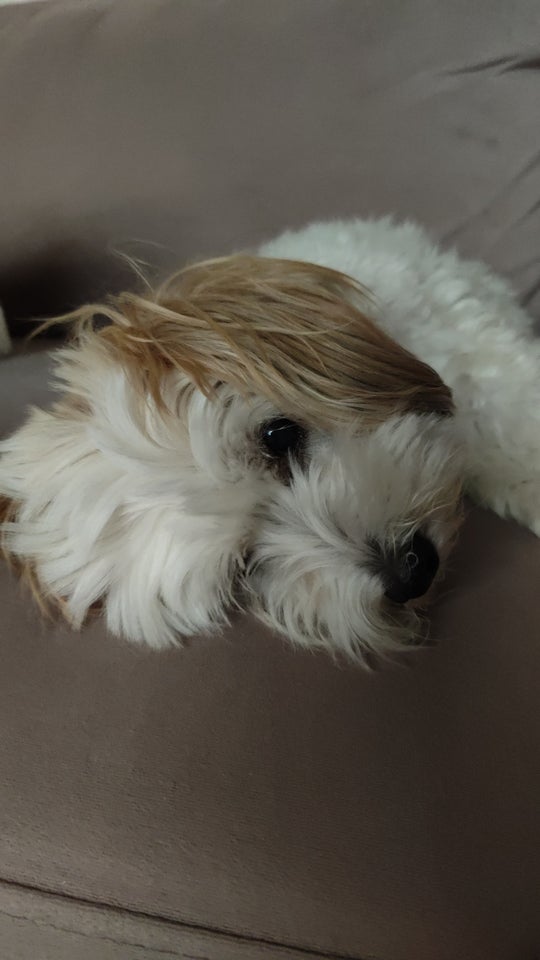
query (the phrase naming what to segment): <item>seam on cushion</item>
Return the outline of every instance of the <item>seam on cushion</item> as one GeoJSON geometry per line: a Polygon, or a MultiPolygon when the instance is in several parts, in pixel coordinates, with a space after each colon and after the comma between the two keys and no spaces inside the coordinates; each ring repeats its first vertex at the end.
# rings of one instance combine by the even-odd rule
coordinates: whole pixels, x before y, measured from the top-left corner
{"type": "MultiPolygon", "coordinates": [[[[80,897],[50,888],[10,880],[3,877],[0,880],[1,885],[21,892],[40,894],[70,904],[97,909],[113,915],[130,917],[140,920],[148,920],[161,923],[173,929],[191,931],[195,933],[214,935],[230,941],[232,946],[234,942],[257,945],[264,947],[288,950],[292,957],[296,957],[300,960],[304,957],[313,958],[318,956],[322,960],[383,960],[373,955],[361,957],[359,954],[326,952],[321,953],[318,947],[300,946],[282,941],[259,937],[255,935],[237,933],[226,929],[174,919],[154,913],[150,913],[93,899],[80,897]]],[[[59,931],[84,935],[84,931],[31,919],[0,907],[0,915],[48,926],[59,931]]],[[[118,940],[101,935],[99,939],[129,946],[146,946],[129,941],[118,940]]],[[[185,960],[207,960],[202,956],[184,955],[185,960]]],[[[163,949],[163,956],[177,956],[181,960],[183,956],[163,949]]]]}
{"type": "MultiPolygon", "coordinates": [[[[26,923],[30,923],[37,928],[45,928],[63,933],[112,944],[135,948],[148,949],[146,944],[132,940],[127,940],[99,934],[89,934],[82,930],[73,928],[59,924],[55,924],[47,920],[39,920],[28,917],[21,917],[18,913],[14,913],[4,909],[0,909],[0,917],[6,917],[26,923]]],[[[176,951],[152,947],[153,953],[167,957],[180,958],[180,960],[193,960],[188,955],[184,954],[180,954],[176,951]]],[[[206,960],[202,956],[199,960],[206,960]]],[[[192,958],[195,960],[199,958],[192,958]]]]}

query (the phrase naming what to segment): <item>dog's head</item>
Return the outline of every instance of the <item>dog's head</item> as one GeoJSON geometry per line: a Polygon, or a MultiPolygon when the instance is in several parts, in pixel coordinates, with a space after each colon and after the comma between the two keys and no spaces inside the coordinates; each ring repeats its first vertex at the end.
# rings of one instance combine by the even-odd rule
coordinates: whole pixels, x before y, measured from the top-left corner
{"type": "Polygon", "coordinates": [[[334,271],[299,262],[237,256],[187,267],[149,297],[124,294],[105,307],[87,307],[78,313],[73,343],[58,353],[57,377],[64,395],[50,411],[34,411],[26,424],[0,447],[0,494],[5,500],[4,543],[44,598],[57,600],[70,620],[78,626],[97,603],[103,606],[110,630],[157,647],[224,623],[231,608],[249,609],[297,643],[333,648],[357,657],[368,651],[386,652],[419,632],[415,601],[426,593],[450,547],[460,513],[460,455],[454,435],[451,393],[432,369],[400,347],[369,319],[370,297],[356,282],[334,271]]]}

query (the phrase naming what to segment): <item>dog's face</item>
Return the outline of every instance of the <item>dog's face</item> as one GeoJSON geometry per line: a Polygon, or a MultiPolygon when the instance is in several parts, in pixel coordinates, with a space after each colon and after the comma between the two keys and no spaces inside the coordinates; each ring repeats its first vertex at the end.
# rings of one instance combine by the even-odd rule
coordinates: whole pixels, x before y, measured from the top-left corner
{"type": "Polygon", "coordinates": [[[415,602],[426,594],[450,547],[460,515],[460,455],[454,434],[450,393],[434,372],[388,339],[359,309],[367,300],[356,284],[341,275],[305,264],[238,257],[189,268],[149,300],[127,295],[104,311],[111,324],[98,332],[88,325],[93,309],[83,315],[76,344],[62,351],[58,373],[66,394],[52,411],[39,411],[1,448],[0,493],[6,500],[5,544],[30,574],[40,595],[58,600],[70,620],[78,626],[97,603],[103,607],[110,630],[157,647],[225,623],[231,609],[249,609],[298,644],[328,647],[358,657],[369,651],[384,653],[418,635],[415,602]]]}

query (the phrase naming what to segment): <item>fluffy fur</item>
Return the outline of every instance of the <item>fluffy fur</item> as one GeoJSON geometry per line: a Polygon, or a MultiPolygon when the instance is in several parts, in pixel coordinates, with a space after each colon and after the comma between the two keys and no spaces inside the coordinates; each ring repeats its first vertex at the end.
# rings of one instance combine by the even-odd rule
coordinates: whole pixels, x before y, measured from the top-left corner
{"type": "Polygon", "coordinates": [[[225,623],[231,609],[249,609],[296,643],[336,650],[360,659],[369,651],[384,653],[419,636],[417,604],[392,602],[374,555],[397,555],[418,531],[430,540],[444,564],[459,523],[462,486],[502,515],[512,516],[540,534],[540,355],[530,324],[507,285],[484,267],[437,249],[417,226],[384,220],[316,224],[263,245],[257,256],[235,256],[188,267],[147,297],[126,293],[107,305],[88,306],[77,314],[73,342],[58,353],[57,382],[64,395],[51,411],[34,410],[26,424],[0,446],[0,496],[3,500],[5,546],[43,600],[56,602],[75,627],[99,604],[111,631],[158,648],[225,623]],[[301,425],[304,439],[299,455],[272,459],[260,438],[264,424],[283,416],[301,425]]]}

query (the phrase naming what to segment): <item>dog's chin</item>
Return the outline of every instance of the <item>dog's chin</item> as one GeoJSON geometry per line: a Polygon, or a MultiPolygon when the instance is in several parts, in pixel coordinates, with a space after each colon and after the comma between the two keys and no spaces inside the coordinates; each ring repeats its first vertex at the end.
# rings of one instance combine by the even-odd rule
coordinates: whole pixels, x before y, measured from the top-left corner
{"type": "Polygon", "coordinates": [[[422,608],[413,606],[389,608],[383,606],[364,618],[363,623],[343,623],[338,627],[331,623],[320,617],[307,633],[301,619],[291,619],[283,609],[276,617],[276,611],[269,612],[261,603],[255,611],[260,620],[271,629],[280,634],[295,646],[305,649],[321,650],[338,659],[342,658],[370,668],[378,662],[393,659],[400,653],[424,644],[427,634],[427,622],[422,615],[422,608]]]}
{"type": "Polygon", "coordinates": [[[369,667],[376,661],[392,658],[401,651],[417,646],[425,641],[427,630],[423,614],[424,602],[401,604],[393,603],[385,597],[378,582],[368,580],[358,592],[357,578],[352,577],[348,591],[343,579],[321,586],[320,577],[308,577],[289,584],[289,589],[280,591],[275,578],[259,569],[251,583],[249,606],[252,612],[268,627],[283,636],[294,645],[305,649],[322,650],[338,658],[342,657],[369,667]]]}

